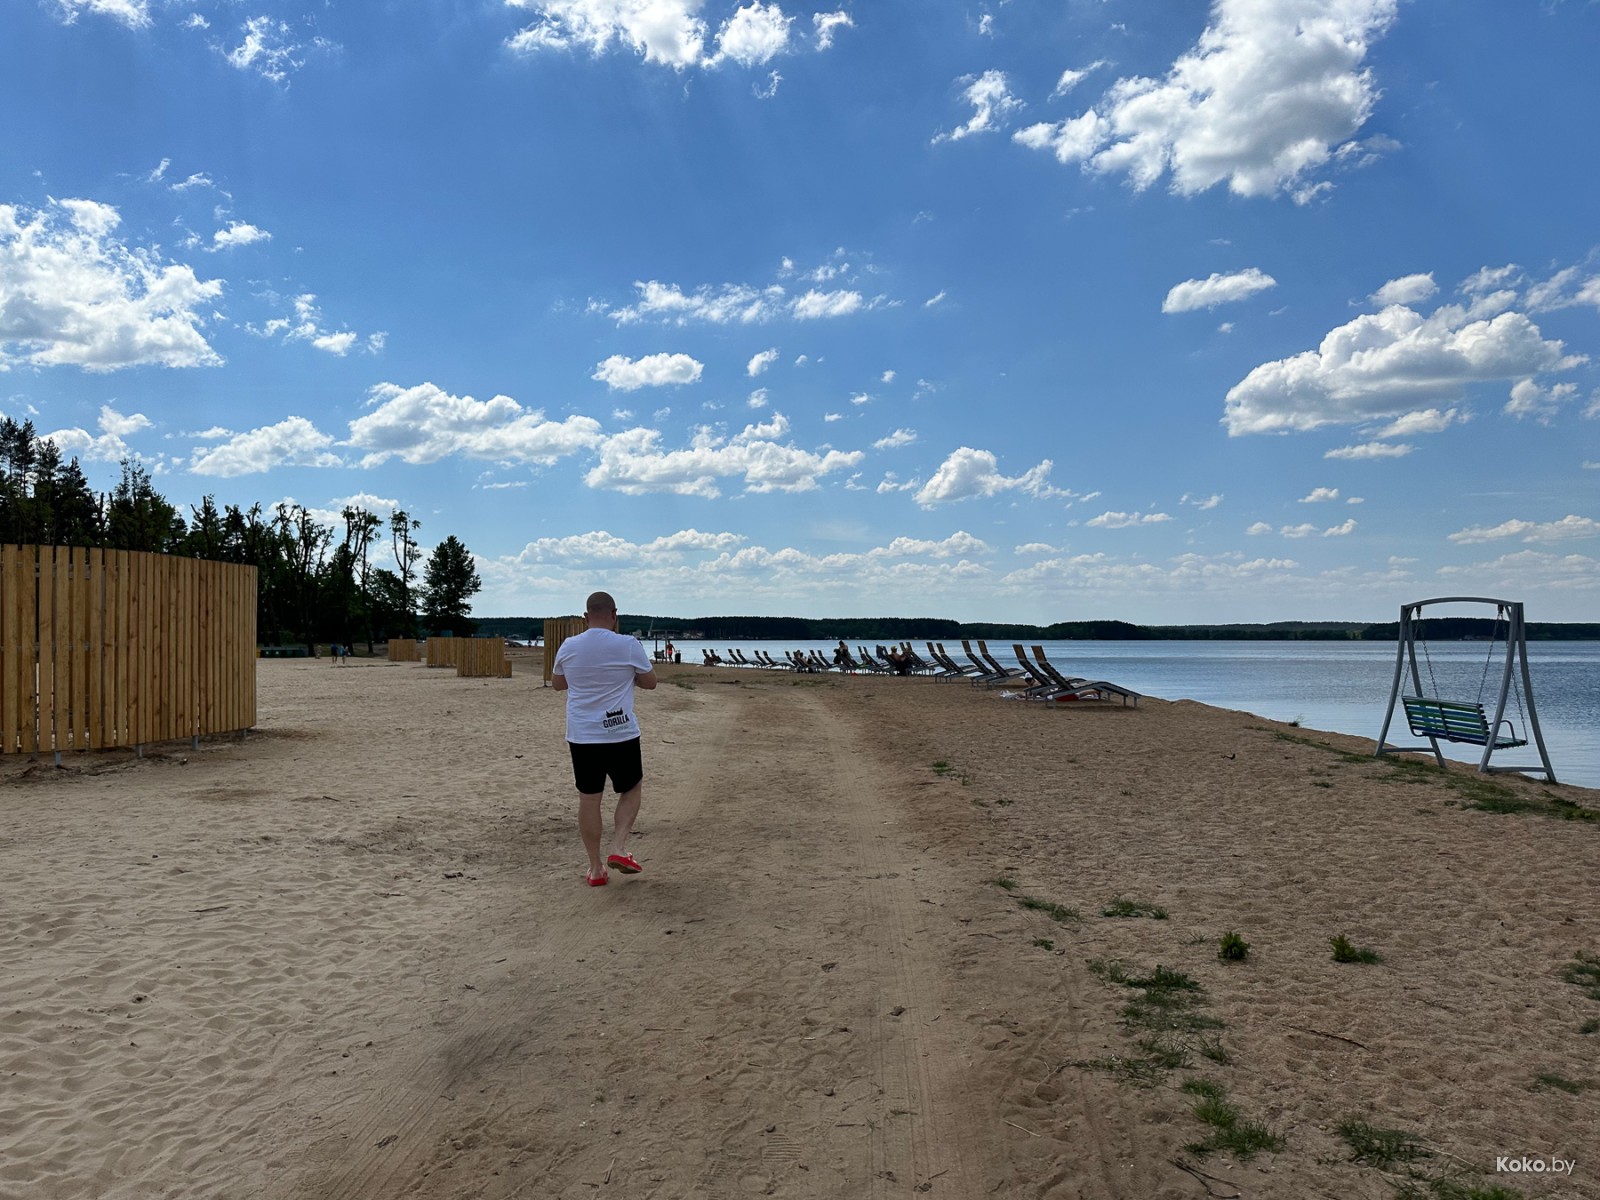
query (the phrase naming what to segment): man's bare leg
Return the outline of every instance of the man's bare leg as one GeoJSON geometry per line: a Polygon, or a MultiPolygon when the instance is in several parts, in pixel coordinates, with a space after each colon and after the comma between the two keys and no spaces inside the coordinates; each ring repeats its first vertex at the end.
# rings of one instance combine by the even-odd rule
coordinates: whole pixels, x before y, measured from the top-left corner
{"type": "Polygon", "coordinates": [[[642,781],[625,793],[621,794],[618,798],[614,815],[614,833],[611,853],[618,855],[626,854],[626,841],[631,833],[641,807],[642,795],[642,781]]]}
{"type": "Polygon", "coordinates": [[[606,869],[601,859],[600,850],[602,835],[602,820],[601,805],[604,793],[589,794],[579,793],[579,823],[580,833],[589,861],[589,878],[598,879],[606,875],[606,869]]]}

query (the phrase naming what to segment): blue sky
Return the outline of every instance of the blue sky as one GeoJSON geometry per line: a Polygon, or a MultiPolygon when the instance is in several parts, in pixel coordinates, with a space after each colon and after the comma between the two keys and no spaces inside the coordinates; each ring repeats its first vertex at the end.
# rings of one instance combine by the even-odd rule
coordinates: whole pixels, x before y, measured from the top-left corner
{"type": "Polygon", "coordinates": [[[1094,0],[862,3],[815,9],[706,0],[12,0],[0,31],[0,415],[30,419],[108,488],[123,456],[141,460],[175,504],[297,501],[331,519],[348,502],[413,513],[425,548],[453,533],[479,557],[482,615],[570,611],[593,586],[609,586],[627,611],[1154,622],[1393,618],[1400,602],[1444,593],[1520,597],[1533,620],[1595,620],[1600,596],[1600,226],[1597,221],[1600,6],[1583,0],[1094,0]]]}

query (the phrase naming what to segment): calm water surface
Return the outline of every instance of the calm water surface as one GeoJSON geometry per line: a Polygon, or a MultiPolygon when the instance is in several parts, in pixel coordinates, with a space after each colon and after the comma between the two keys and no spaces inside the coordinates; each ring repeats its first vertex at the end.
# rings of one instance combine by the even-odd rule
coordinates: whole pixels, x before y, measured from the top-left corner
{"type": "MultiPolygon", "coordinates": [[[[1396,644],[1379,642],[1122,642],[1078,641],[1043,643],[1048,657],[1062,672],[1119,683],[1145,694],[1169,700],[1189,699],[1317,729],[1375,738],[1381,727],[1394,671],[1396,644]]],[[[1530,642],[1529,659],[1539,723],[1558,780],[1600,789],[1600,642],[1530,642]]],[[[1483,702],[1492,714],[1505,654],[1504,642],[1429,642],[1423,671],[1425,689],[1442,698],[1483,702]],[[1427,687],[1430,661],[1434,687],[1427,687]]],[[[680,642],[684,663],[701,661],[700,648],[710,645],[724,655],[731,646],[747,652],[758,647],[778,657],[787,649],[831,651],[836,642],[680,642]]],[[[1496,765],[1538,763],[1535,748],[1496,752],[1496,765]]],[[[1390,743],[1412,742],[1401,713],[1390,732],[1390,743]]],[[[1481,750],[1444,745],[1447,756],[1476,762],[1481,750]]],[[[1506,710],[1520,734],[1527,735],[1514,691],[1506,710]]],[[[1013,660],[1009,643],[989,643],[1003,664],[1013,660]]],[[[960,661],[959,645],[945,644],[960,661]]]]}

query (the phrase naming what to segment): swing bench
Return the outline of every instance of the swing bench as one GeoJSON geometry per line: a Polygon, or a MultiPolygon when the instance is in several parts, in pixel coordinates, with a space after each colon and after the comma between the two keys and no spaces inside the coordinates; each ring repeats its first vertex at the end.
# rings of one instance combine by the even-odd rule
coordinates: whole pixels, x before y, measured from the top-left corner
{"type": "Polygon", "coordinates": [[[1528,667],[1526,625],[1521,602],[1466,596],[1423,600],[1401,605],[1395,668],[1386,714],[1376,744],[1376,755],[1397,752],[1430,752],[1439,767],[1445,764],[1440,742],[1482,747],[1477,769],[1481,773],[1543,774],[1547,783],[1557,783],[1540,731],[1528,667]],[[1495,613],[1476,701],[1439,699],[1433,664],[1420,616],[1427,606],[1443,604],[1478,604],[1493,608],[1495,613]],[[1531,745],[1537,748],[1540,763],[1521,766],[1490,765],[1495,751],[1531,745]],[[1413,736],[1426,740],[1418,746],[1390,745],[1386,739],[1400,708],[1413,736]],[[1501,644],[1503,627],[1504,658],[1492,710],[1484,706],[1496,647],[1501,644]],[[1508,701],[1513,701],[1522,721],[1522,733],[1508,714],[1508,701]]]}
{"type": "Polygon", "coordinates": [[[1495,732],[1492,736],[1484,706],[1478,703],[1406,696],[1402,700],[1411,732],[1414,736],[1439,738],[1452,742],[1503,749],[1528,745],[1526,739],[1517,736],[1514,724],[1506,718],[1501,723],[1510,733],[1495,732]]]}

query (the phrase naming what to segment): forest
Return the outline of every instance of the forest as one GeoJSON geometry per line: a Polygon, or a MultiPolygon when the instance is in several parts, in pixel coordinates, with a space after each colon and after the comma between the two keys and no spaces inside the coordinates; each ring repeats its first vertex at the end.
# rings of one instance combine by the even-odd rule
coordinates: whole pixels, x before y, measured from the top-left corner
{"type": "Polygon", "coordinates": [[[437,544],[425,562],[416,537],[422,524],[402,509],[383,515],[354,506],[343,508],[338,525],[324,524],[306,507],[292,503],[219,507],[209,495],[185,514],[159,492],[142,464],[124,459],[112,491],[96,495],[75,458],[65,460],[55,443],[38,435],[30,422],[0,417],[0,543],[69,546],[150,552],[253,565],[258,569],[258,640],[266,646],[339,642],[352,645],[445,632],[463,637],[475,631],[470,600],[482,587],[470,552],[453,534],[437,544]],[[375,566],[374,559],[387,545],[394,568],[375,566]]]}

